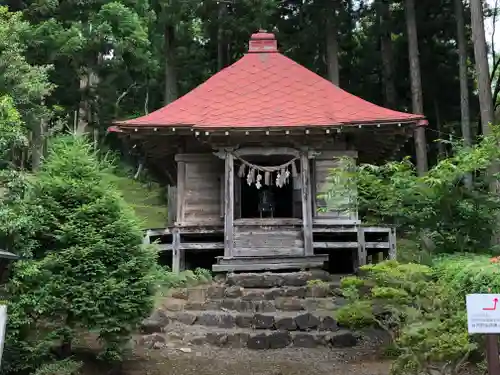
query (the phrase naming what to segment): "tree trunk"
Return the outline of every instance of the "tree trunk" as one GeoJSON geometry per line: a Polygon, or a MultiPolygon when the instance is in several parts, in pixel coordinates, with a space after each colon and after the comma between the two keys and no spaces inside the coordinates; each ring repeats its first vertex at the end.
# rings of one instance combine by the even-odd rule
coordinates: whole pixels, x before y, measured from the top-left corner
{"type": "MultiPolygon", "coordinates": [[[[476,68],[477,82],[479,94],[479,102],[480,106],[482,131],[483,135],[487,135],[491,134],[490,124],[494,122],[494,110],[491,90],[487,52],[487,47],[485,37],[482,0],[470,0],[471,16],[471,24],[476,68]]],[[[492,177],[489,186],[490,192],[497,195],[500,191],[500,187],[498,181],[492,177]]],[[[496,233],[492,237],[491,242],[493,246],[500,244],[500,231],[497,227],[496,233]]],[[[491,177],[500,169],[497,162],[493,164],[488,172],[491,177]]],[[[500,367],[500,361],[498,356],[494,356],[492,365],[496,367],[500,367]]],[[[495,339],[496,345],[494,349],[498,354],[498,341],[495,339]]],[[[497,226],[500,224],[500,216],[497,215],[497,226]]]]}
{"type": "Polygon", "coordinates": [[[164,104],[166,105],[176,100],[178,96],[176,72],[174,62],[174,49],[175,31],[174,26],[166,25],[164,31],[164,43],[165,65],[165,87],[164,104]]]}
{"type": "MultiPolygon", "coordinates": [[[[409,59],[411,83],[412,101],[412,105],[413,113],[418,114],[423,114],[423,100],[420,67],[417,31],[415,8],[415,0],[405,0],[405,9],[407,28],[408,39],[409,59]]],[[[427,156],[427,148],[425,132],[425,127],[419,125],[415,130],[415,142],[417,171],[419,175],[424,175],[428,167],[427,156]]]]}
{"type": "MultiPolygon", "coordinates": [[[[435,113],[436,129],[438,132],[440,140],[441,138],[442,140],[442,133],[441,118],[439,108],[439,104],[437,98],[434,98],[434,109],[435,113]]],[[[444,158],[446,155],[444,144],[443,142],[439,142],[438,145],[438,151],[439,159],[444,158]]]]}
{"type": "Polygon", "coordinates": [[[87,68],[80,80],[80,101],[78,111],[78,117],[76,129],[76,134],[84,134],[88,131],[89,121],[89,111],[90,111],[88,98],[89,94],[90,86],[90,74],[87,68]]]}
{"type": "Polygon", "coordinates": [[[96,95],[97,88],[99,84],[100,78],[96,72],[98,67],[101,62],[101,57],[98,55],[88,62],[88,65],[84,67],[84,73],[80,78],[80,87],[81,97],[79,106],[77,132],[79,134],[88,134],[92,125],[94,127],[93,132],[94,144],[96,147],[99,131],[98,127],[97,114],[94,104],[97,98],[96,95]]]}
{"type": "Polygon", "coordinates": [[[69,358],[72,354],[72,340],[68,338],[64,338],[61,344],[60,349],[60,355],[62,359],[64,359],[69,358]]]}
{"type": "Polygon", "coordinates": [[[326,16],[326,51],[327,69],[328,79],[335,85],[339,86],[339,62],[338,55],[339,49],[338,42],[337,15],[337,0],[328,0],[328,12],[326,16]]]}
{"type": "Polygon", "coordinates": [[[385,106],[388,108],[395,109],[397,108],[397,97],[394,76],[393,55],[390,24],[390,17],[389,0],[378,0],[377,5],[377,10],[379,14],[380,34],[380,43],[382,62],[382,74],[384,89],[385,106]]]}
{"type": "Polygon", "coordinates": [[[32,143],[31,166],[33,172],[38,171],[41,165],[42,157],[43,153],[43,149],[44,141],[43,143],[44,130],[45,126],[44,125],[44,120],[43,118],[39,120],[39,123],[35,124],[32,131],[32,143]]]}
{"type": "Polygon", "coordinates": [[[494,120],[494,115],[492,95],[491,90],[487,52],[487,47],[485,37],[482,1],[480,0],[470,0],[472,36],[474,45],[475,64],[479,97],[481,116],[482,131],[483,135],[487,135],[491,133],[490,125],[494,120]]]}
{"type": "MultiPolygon", "coordinates": [[[[464,140],[464,144],[466,147],[470,147],[472,143],[471,137],[470,120],[469,94],[468,89],[467,60],[467,44],[465,32],[464,7],[462,0],[454,0],[455,6],[455,13],[457,25],[457,39],[459,63],[460,96],[461,118],[461,126],[462,136],[464,140]]],[[[472,175],[468,173],[465,177],[465,184],[468,188],[472,187],[472,175]]]]}
{"type": "Polygon", "coordinates": [[[218,23],[217,46],[217,70],[219,71],[223,69],[223,68],[227,66],[228,56],[229,51],[225,35],[224,25],[224,21],[227,15],[227,6],[225,2],[220,2],[218,10],[218,23]]]}

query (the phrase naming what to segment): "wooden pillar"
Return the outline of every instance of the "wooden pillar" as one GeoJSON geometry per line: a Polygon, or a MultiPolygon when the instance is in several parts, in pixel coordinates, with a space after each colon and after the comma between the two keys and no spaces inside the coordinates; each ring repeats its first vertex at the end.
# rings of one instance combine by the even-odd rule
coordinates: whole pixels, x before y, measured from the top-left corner
{"type": "Polygon", "coordinates": [[[179,229],[175,228],[172,232],[172,271],[176,274],[178,274],[185,269],[185,251],[181,248],[180,233],[179,229]]]}
{"type": "Polygon", "coordinates": [[[145,233],[145,234],[143,238],[143,245],[149,245],[150,243],[150,232],[148,229],[145,233]]]}
{"type": "Polygon", "coordinates": [[[363,229],[364,228],[359,225],[358,224],[357,231],[357,238],[358,246],[357,257],[355,267],[354,267],[356,272],[361,266],[362,266],[366,265],[367,261],[367,256],[365,242],[365,234],[363,229]]]}
{"type": "Polygon", "coordinates": [[[168,225],[173,225],[176,221],[177,209],[178,211],[177,204],[177,188],[176,186],[168,185],[167,198],[167,207],[168,211],[167,222],[168,225]]]}
{"type": "Polygon", "coordinates": [[[183,161],[178,161],[177,166],[177,191],[176,208],[177,206],[176,213],[176,223],[183,223],[184,219],[185,187],[186,167],[186,163],[183,161]]]}
{"type": "Polygon", "coordinates": [[[392,260],[393,258],[395,261],[397,252],[396,247],[396,230],[395,228],[391,228],[390,230],[389,237],[389,247],[388,258],[392,260]]]}
{"type": "Polygon", "coordinates": [[[234,158],[232,154],[226,151],[225,156],[225,184],[224,229],[224,257],[232,257],[234,242],[234,225],[233,227],[234,219],[234,158]]]}
{"type": "Polygon", "coordinates": [[[310,171],[308,153],[307,151],[303,151],[300,156],[301,162],[302,208],[303,234],[305,255],[309,256],[314,254],[313,247],[312,218],[312,208],[311,185],[311,175],[310,171]]]}

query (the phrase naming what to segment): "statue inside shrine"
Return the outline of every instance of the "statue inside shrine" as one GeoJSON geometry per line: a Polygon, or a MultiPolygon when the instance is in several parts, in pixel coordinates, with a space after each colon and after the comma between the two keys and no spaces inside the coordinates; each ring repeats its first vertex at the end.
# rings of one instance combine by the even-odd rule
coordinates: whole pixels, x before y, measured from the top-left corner
{"type": "Polygon", "coordinates": [[[263,217],[266,212],[271,218],[274,217],[275,203],[274,196],[273,192],[269,189],[264,189],[259,192],[259,207],[258,207],[261,219],[263,217]]]}

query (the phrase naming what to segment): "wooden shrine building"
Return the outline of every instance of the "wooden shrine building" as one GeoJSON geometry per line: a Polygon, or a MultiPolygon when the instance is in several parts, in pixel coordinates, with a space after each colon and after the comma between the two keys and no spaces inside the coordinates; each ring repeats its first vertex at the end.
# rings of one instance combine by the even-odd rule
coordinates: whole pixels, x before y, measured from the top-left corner
{"type": "MultiPolygon", "coordinates": [[[[160,249],[171,254],[173,270],[183,270],[186,257],[194,260],[211,251],[214,271],[234,271],[300,269],[327,267],[333,272],[349,273],[379,254],[389,258],[395,251],[395,232],[389,228],[364,227],[358,219],[356,209],[341,209],[321,196],[337,182],[329,178],[329,170],[346,161],[379,162],[388,158],[412,136],[415,127],[428,124],[423,116],[398,112],[380,107],[348,93],[278,52],[277,43],[274,34],[261,31],[251,36],[247,54],[184,96],[162,108],[142,117],[117,123],[109,130],[117,132],[130,146],[139,148],[146,158],[148,165],[167,176],[170,185],[169,220],[165,227],[148,231],[148,240],[160,239],[160,249]]],[[[333,201],[343,202],[355,200],[355,188],[343,189],[333,201]]]]}

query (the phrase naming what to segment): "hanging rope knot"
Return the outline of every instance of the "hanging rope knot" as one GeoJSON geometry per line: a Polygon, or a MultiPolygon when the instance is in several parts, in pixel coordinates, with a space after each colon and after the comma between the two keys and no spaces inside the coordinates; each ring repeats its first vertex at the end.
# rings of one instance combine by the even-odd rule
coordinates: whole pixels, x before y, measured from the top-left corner
{"type": "Polygon", "coordinates": [[[232,154],[234,158],[241,162],[238,172],[238,176],[241,178],[246,177],[248,185],[255,184],[259,190],[262,185],[262,173],[264,176],[264,184],[268,186],[271,185],[272,175],[276,173],[275,184],[276,186],[281,187],[288,183],[290,175],[295,179],[298,175],[297,167],[295,162],[300,158],[296,157],[283,164],[275,166],[261,166],[249,162],[242,158],[232,154]]]}

